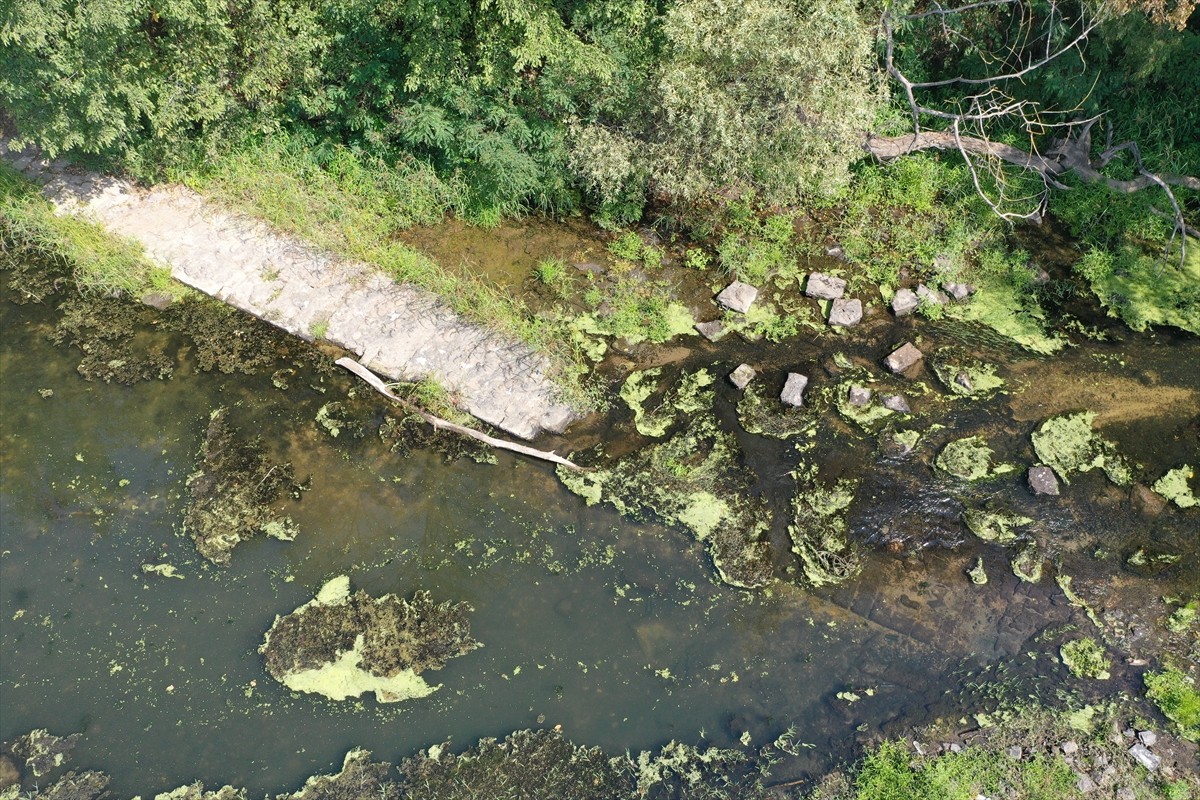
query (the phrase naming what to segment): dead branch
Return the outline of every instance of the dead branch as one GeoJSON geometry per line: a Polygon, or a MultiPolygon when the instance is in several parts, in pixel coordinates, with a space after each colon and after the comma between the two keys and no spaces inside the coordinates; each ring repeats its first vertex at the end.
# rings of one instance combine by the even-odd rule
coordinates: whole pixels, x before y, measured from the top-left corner
{"type": "Polygon", "coordinates": [[[397,395],[373,372],[354,359],[347,357],[339,358],[335,363],[357,375],[377,391],[389,399],[418,415],[436,429],[447,430],[472,438],[494,448],[507,450],[538,459],[562,465],[578,471],[584,471],[582,467],[552,452],[544,451],[492,437],[468,427],[437,417],[413,405],[397,395]]]}
{"type": "Polygon", "coordinates": [[[1191,231],[1172,186],[1200,190],[1200,178],[1153,172],[1146,167],[1136,141],[1113,144],[1110,126],[1103,151],[1093,157],[1091,131],[1099,117],[1077,117],[1081,104],[1070,110],[1048,110],[1009,91],[1009,86],[1072,51],[1082,54],[1083,45],[1103,19],[1100,7],[1069,17],[1051,0],[1041,23],[1037,21],[1030,0],[983,0],[949,8],[934,0],[928,10],[896,17],[889,9],[880,20],[885,42],[885,69],[903,91],[912,118],[913,134],[889,137],[866,136],[865,150],[883,162],[923,149],[956,150],[969,168],[975,189],[993,211],[1003,219],[1041,222],[1051,189],[1069,189],[1061,179],[1071,173],[1086,183],[1098,183],[1123,195],[1154,187],[1163,191],[1172,206],[1174,226],[1166,247],[1168,254],[1179,236],[1181,262],[1186,256],[1186,239],[1191,231]],[[895,59],[897,29],[907,23],[937,19],[944,35],[996,63],[995,73],[979,79],[961,76],[933,81],[910,80],[895,59]],[[950,24],[971,11],[1009,7],[1016,20],[1005,44],[994,52],[950,24]],[[1004,164],[1039,175],[1043,188],[1029,197],[1005,198],[1006,181],[1004,164]],[[959,86],[970,93],[953,101],[953,106],[936,107],[920,102],[918,92],[959,86]],[[1019,127],[1029,138],[1029,150],[993,140],[991,130],[999,125],[1019,127]],[[1121,155],[1129,155],[1137,174],[1131,179],[1116,179],[1101,172],[1121,155]],[[1037,152],[1037,140],[1055,129],[1064,133],[1045,154],[1037,152]],[[992,198],[980,180],[980,167],[985,167],[994,181],[999,198],[992,198]],[[932,131],[922,128],[925,120],[933,119],[941,130],[932,131]],[[1021,211],[1008,210],[1015,202],[1024,205],[1021,211]]]}

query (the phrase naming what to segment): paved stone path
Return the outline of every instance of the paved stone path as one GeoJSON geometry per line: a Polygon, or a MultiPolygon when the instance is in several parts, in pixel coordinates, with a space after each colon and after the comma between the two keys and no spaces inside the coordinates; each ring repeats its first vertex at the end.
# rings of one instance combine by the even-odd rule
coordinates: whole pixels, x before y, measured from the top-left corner
{"type": "Polygon", "coordinates": [[[80,171],[59,162],[47,162],[34,152],[9,151],[7,139],[0,137],[0,155],[22,173],[43,183],[44,192],[60,211],[90,218],[111,231],[138,241],[152,260],[169,268],[175,279],[310,341],[317,330],[325,339],[353,352],[372,370],[393,380],[417,380],[431,375],[441,382],[471,415],[527,440],[544,431],[560,433],[579,415],[558,397],[556,387],[547,377],[549,362],[526,346],[461,318],[429,292],[391,281],[367,264],[340,260],[246,216],[227,212],[186,187],[170,186],[143,189],[121,180],[80,171]]]}

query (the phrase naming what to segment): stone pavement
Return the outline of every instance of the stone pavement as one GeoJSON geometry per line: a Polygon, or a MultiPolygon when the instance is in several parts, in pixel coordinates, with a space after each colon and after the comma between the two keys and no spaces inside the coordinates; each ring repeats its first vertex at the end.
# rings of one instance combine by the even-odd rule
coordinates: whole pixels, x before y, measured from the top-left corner
{"type": "Polygon", "coordinates": [[[341,260],[251,218],[222,209],[188,188],[168,185],[145,190],[120,179],[79,171],[62,162],[46,162],[35,152],[9,151],[8,140],[0,135],[0,156],[27,176],[44,184],[44,193],[61,212],[87,217],[114,233],[139,241],[151,260],[170,269],[175,279],[310,341],[316,334],[356,354],[361,363],[389,379],[411,381],[433,376],[452,393],[463,410],[520,438],[531,439],[543,432],[560,433],[580,415],[562,400],[548,375],[549,361],[527,346],[458,316],[434,295],[411,286],[396,284],[370,265],[341,260]]]}

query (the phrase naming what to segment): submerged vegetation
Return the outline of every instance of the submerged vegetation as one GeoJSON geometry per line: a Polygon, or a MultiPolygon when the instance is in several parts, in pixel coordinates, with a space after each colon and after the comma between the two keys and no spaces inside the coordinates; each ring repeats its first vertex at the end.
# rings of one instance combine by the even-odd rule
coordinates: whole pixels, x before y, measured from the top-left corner
{"type": "Polygon", "coordinates": [[[253,536],[263,534],[287,541],[295,538],[298,530],[290,518],[280,515],[275,505],[284,494],[298,499],[302,486],[296,482],[290,464],[271,462],[261,438],[246,439],[231,429],[228,420],[228,409],[221,408],[212,412],[207,424],[201,449],[197,456],[196,471],[186,480],[190,501],[183,523],[184,533],[194,540],[201,555],[219,564],[228,563],[234,547],[253,536]]]}
{"type": "Polygon", "coordinates": [[[338,701],[373,691],[379,702],[388,703],[426,696],[436,690],[421,677],[422,672],[441,669],[448,660],[483,646],[471,637],[467,615],[471,610],[467,603],[433,602],[428,592],[418,591],[410,600],[388,595],[374,599],[362,591],[351,593],[349,577],[340,576],[327,582],[313,600],[285,616],[277,617],[260,648],[268,673],[295,691],[317,693],[338,701]]]}

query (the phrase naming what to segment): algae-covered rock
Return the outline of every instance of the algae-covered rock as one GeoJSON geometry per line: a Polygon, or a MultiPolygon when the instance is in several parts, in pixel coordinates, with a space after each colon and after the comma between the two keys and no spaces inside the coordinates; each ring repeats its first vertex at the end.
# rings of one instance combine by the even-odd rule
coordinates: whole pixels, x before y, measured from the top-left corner
{"type": "Polygon", "coordinates": [[[991,478],[1013,471],[1015,467],[1010,464],[998,464],[993,466],[991,459],[993,452],[977,435],[949,442],[938,456],[935,463],[939,470],[964,480],[975,481],[991,478]]]}
{"type": "Polygon", "coordinates": [[[181,786],[169,792],[160,793],[155,796],[154,800],[246,800],[246,791],[226,785],[215,791],[205,791],[203,783],[198,781],[189,785],[181,786]]]}
{"type": "Polygon", "coordinates": [[[633,412],[635,427],[643,435],[656,438],[662,437],[681,415],[686,416],[710,407],[712,400],[714,377],[709,371],[703,369],[683,375],[662,397],[657,403],[648,403],[655,390],[657,380],[661,373],[660,368],[632,372],[621,386],[620,395],[633,412]]]}
{"type": "Polygon", "coordinates": [[[648,446],[607,467],[581,473],[561,467],[556,473],[565,486],[592,505],[604,500],[624,515],[640,520],[647,512],[670,524],[685,527],[704,543],[723,581],[742,588],[763,587],[771,578],[770,551],[763,538],[771,517],[765,503],[751,492],[752,476],[740,463],[735,437],[721,430],[711,412],[692,416],[688,426],[665,441],[648,446]]]}
{"type": "Polygon", "coordinates": [[[986,585],[988,582],[988,577],[984,565],[982,557],[977,557],[975,565],[971,569],[966,572],[974,585],[986,585]]]}
{"type": "Polygon", "coordinates": [[[401,763],[405,800],[444,800],[448,798],[570,798],[574,800],[605,800],[635,796],[633,779],[626,760],[609,756],[599,748],[578,746],[565,739],[557,730],[526,730],[512,733],[501,742],[488,737],[461,754],[452,753],[448,744],[434,746],[401,763]]]}
{"type": "Polygon", "coordinates": [[[1039,583],[1043,576],[1043,569],[1045,557],[1040,548],[1031,541],[1015,554],[1011,562],[1011,567],[1014,575],[1022,581],[1029,583],[1039,583]]]}
{"type": "Polygon", "coordinates": [[[22,772],[35,779],[40,779],[63,767],[69,760],[80,739],[79,733],[63,737],[52,735],[45,729],[37,729],[16,737],[5,745],[5,749],[18,764],[22,772]]]}
{"type": "Polygon", "coordinates": [[[285,540],[294,540],[297,530],[290,518],[280,516],[272,506],[285,492],[298,499],[302,487],[294,481],[294,474],[290,464],[270,462],[260,438],[245,440],[238,436],[227,423],[228,409],[221,408],[211,413],[195,472],[187,480],[190,502],[183,521],[183,531],[194,540],[201,555],[218,564],[228,563],[231,552],[236,545],[256,535],[263,534],[285,540]]]}
{"type": "Polygon", "coordinates": [[[110,781],[109,776],[99,771],[88,770],[82,772],[70,771],[49,786],[34,794],[35,800],[99,800],[108,796],[107,788],[110,781]]]}
{"type": "Polygon", "coordinates": [[[1040,461],[1052,468],[1065,483],[1070,483],[1069,475],[1076,472],[1087,472],[1096,468],[1102,468],[1110,480],[1119,485],[1127,485],[1132,482],[1131,470],[1124,458],[1117,453],[1116,444],[1100,436],[1092,427],[1096,414],[1092,412],[1079,412],[1050,418],[1031,434],[1032,443],[1040,461]]]}
{"type": "Polygon", "coordinates": [[[401,796],[399,785],[392,777],[393,770],[391,763],[371,761],[371,752],[361,748],[355,748],[345,755],[341,771],[332,775],[310,776],[300,790],[294,793],[277,795],[275,800],[398,800],[401,796]]]}
{"type": "Polygon", "coordinates": [[[1193,493],[1188,481],[1195,475],[1191,465],[1186,464],[1169,471],[1151,487],[1154,491],[1169,501],[1173,502],[1180,508],[1189,508],[1197,506],[1200,502],[1193,493]]]}
{"type": "Polygon", "coordinates": [[[745,391],[737,406],[738,419],[744,430],[753,434],[785,439],[801,436],[813,437],[817,431],[822,403],[807,402],[801,407],[788,406],[775,398],[764,394],[764,390],[751,384],[745,391]]]}
{"type": "Polygon", "coordinates": [[[1006,382],[997,375],[995,366],[960,354],[953,348],[943,348],[933,355],[930,360],[934,371],[941,383],[953,394],[962,396],[979,398],[991,396],[1003,388],[1006,382]]]}
{"type": "Polygon", "coordinates": [[[1110,678],[1110,663],[1104,652],[1103,648],[1094,640],[1090,638],[1083,638],[1070,641],[1063,644],[1060,649],[1060,655],[1064,664],[1076,677],[1106,680],[1110,678]]]}
{"type": "Polygon", "coordinates": [[[434,603],[427,592],[417,592],[409,601],[390,594],[376,599],[361,591],[351,594],[348,576],[341,576],[328,582],[313,600],[285,616],[277,617],[259,649],[269,674],[294,690],[321,694],[337,701],[374,691],[378,702],[393,702],[428,695],[440,687],[428,685],[419,673],[440,669],[451,658],[465,654],[482,645],[470,637],[467,603],[434,603]]]}
{"type": "Polygon", "coordinates": [[[814,468],[808,467],[795,472],[799,487],[792,503],[793,517],[788,529],[793,551],[800,559],[804,576],[811,585],[818,586],[840,583],[856,575],[861,570],[862,560],[860,551],[850,539],[845,514],[854,498],[858,482],[848,479],[841,479],[831,487],[822,486],[817,482],[814,468]]]}
{"type": "Polygon", "coordinates": [[[1018,535],[1013,529],[1031,523],[1033,519],[1019,515],[982,509],[969,509],[963,513],[963,521],[971,531],[982,540],[1000,544],[1007,544],[1017,541],[1018,535]]]}

